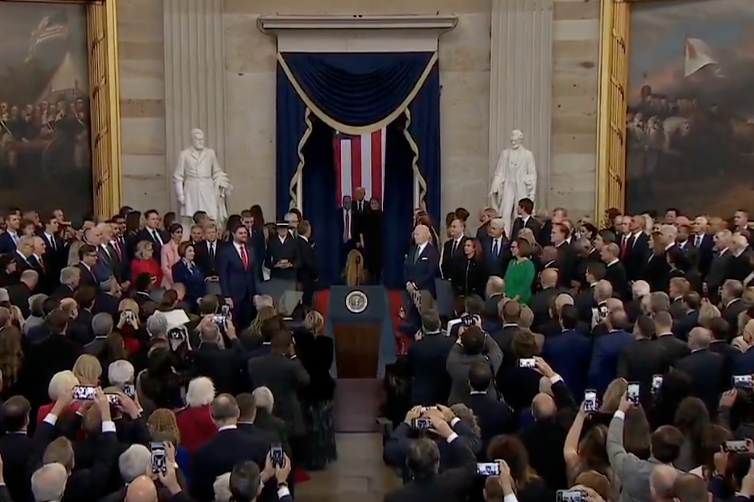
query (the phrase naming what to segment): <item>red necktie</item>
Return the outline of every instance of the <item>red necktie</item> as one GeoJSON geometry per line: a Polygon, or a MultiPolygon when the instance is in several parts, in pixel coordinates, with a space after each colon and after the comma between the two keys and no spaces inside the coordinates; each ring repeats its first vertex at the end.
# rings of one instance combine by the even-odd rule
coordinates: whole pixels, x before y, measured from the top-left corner
{"type": "Polygon", "coordinates": [[[623,256],[625,255],[627,250],[628,244],[630,237],[627,237],[623,239],[623,240],[621,252],[621,256],[623,256]]]}
{"type": "Polygon", "coordinates": [[[245,246],[241,246],[241,256],[242,264],[244,269],[248,269],[249,264],[249,260],[247,252],[245,246]]]}
{"type": "Polygon", "coordinates": [[[113,247],[120,262],[121,260],[122,262],[122,255],[120,247],[120,244],[117,239],[113,241],[113,247]]]}

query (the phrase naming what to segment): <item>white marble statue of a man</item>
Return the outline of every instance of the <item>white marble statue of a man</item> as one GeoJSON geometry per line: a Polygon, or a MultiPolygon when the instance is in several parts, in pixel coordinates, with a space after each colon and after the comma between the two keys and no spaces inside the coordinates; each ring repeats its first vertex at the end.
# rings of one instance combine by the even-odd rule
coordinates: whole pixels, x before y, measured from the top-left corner
{"type": "Polygon", "coordinates": [[[517,129],[512,131],[510,147],[503,150],[499,158],[489,193],[492,207],[496,209],[500,218],[504,219],[506,235],[510,236],[512,225],[515,220],[517,202],[525,197],[535,201],[537,181],[537,173],[534,158],[531,151],[522,146],[523,133],[517,129]]]}
{"type": "Polygon", "coordinates": [[[181,217],[190,218],[198,211],[205,211],[209,218],[217,222],[221,222],[228,218],[226,200],[233,188],[227,175],[220,167],[214,150],[205,147],[203,130],[193,129],[191,133],[191,147],[180,152],[178,160],[173,176],[173,180],[177,199],[181,207],[181,217]]]}

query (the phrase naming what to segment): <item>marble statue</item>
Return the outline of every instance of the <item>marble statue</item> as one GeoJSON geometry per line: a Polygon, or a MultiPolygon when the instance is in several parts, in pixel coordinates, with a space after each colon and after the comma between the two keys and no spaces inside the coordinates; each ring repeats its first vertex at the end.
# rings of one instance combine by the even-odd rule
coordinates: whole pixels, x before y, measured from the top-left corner
{"type": "Polygon", "coordinates": [[[227,175],[220,167],[214,150],[205,147],[203,130],[193,129],[191,133],[191,147],[180,152],[173,176],[173,180],[177,199],[181,207],[180,215],[185,218],[192,218],[197,211],[205,211],[209,218],[217,222],[223,222],[228,216],[226,201],[233,188],[227,175]]]}
{"type": "Polygon", "coordinates": [[[510,237],[512,225],[516,217],[516,208],[520,199],[528,198],[535,202],[537,179],[537,173],[534,158],[531,151],[522,146],[523,133],[517,129],[512,131],[510,147],[504,149],[499,158],[489,193],[492,207],[497,210],[499,217],[504,220],[506,234],[510,237]]]}

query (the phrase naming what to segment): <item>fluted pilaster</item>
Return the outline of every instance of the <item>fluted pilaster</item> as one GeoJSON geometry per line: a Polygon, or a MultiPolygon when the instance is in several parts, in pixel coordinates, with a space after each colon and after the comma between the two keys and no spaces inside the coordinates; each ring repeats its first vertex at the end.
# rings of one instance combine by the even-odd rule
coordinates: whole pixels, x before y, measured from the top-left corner
{"type": "Polygon", "coordinates": [[[524,134],[524,146],[533,152],[538,172],[537,207],[548,207],[549,190],[552,84],[553,4],[553,0],[492,0],[491,36],[490,135],[490,168],[492,174],[501,151],[509,144],[511,130],[520,129],[524,134]]]}
{"type": "Polygon", "coordinates": [[[223,0],[164,0],[165,93],[166,105],[166,154],[168,175],[169,193],[173,194],[171,177],[179,152],[189,145],[191,128],[199,128],[204,131],[207,146],[215,150],[221,165],[225,166],[225,97],[224,60],[223,0]]]}

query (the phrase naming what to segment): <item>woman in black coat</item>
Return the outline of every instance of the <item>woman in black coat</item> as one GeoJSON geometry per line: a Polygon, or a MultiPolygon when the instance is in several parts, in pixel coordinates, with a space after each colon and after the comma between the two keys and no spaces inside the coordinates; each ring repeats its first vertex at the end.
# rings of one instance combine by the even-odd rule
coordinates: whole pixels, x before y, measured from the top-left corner
{"type": "Polygon", "coordinates": [[[379,284],[381,280],[383,255],[382,239],[383,221],[383,214],[379,200],[373,197],[370,201],[369,206],[369,211],[366,212],[359,222],[360,226],[361,243],[363,251],[365,267],[369,274],[369,276],[374,283],[379,284]]]}
{"type": "Polygon", "coordinates": [[[467,239],[463,245],[464,257],[459,262],[457,267],[453,267],[453,272],[450,278],[454,292],[457,297],[464,297],[475,295],[484,298],[485,289],[488,276],[484,262],[483,256],[482,245],[478,239],[467,239]]]}
{"type": "Polygon", "coordinates": [[[308,470],[322,470],[330,463],[337,460],[333,411],[335,382],[329,373],[334,359],[334,341],[323,334],[324,320],[319,312],[312,310],[306,316],[303,328],[296,330],[294,334],[297,355],[310,377],[310,386],[301,394],[307,431],[307,437],[305,443],[305,453],[302,457],[303,467],[308,470]]]}
{"type": "Polygon", "coordinates": [[[675,246],[666,253],[666,259],[671,268],[669,275],[670,279],[678,277],[687,279],[692,290],[702,294],[702,276],[687,253],[675,246]]]}

